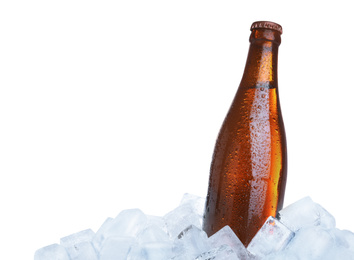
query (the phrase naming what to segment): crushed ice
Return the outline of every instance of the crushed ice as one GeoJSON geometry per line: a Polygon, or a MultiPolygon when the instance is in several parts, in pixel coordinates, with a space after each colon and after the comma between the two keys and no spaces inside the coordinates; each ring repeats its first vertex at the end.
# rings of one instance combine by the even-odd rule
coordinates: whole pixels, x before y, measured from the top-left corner
{"type": "Polygon", "coordinates": [[[140,209],[131,209],[122,211],[114,218],[108,218],[102,225],[96,233],[89,229],[61,238],[59,244],[54,244],[38,249],[35,253],[34,260],[189,260],[256,260],[263,259],[282,260],[291,259],[311,260],[318,259],[325,260],[346,259],[354,259],[354,233],[347,230],[340,230],[335,227],[335,218],[318,204],[314,202],[308,197],[302,199],[280,211],[277,218],[269,217],[246,249],[230,227],[226,226],[209,238],[201,229],[204,199],[190,194],[185,194],[179,206],[162,217],[146,215],[140,209]]]}

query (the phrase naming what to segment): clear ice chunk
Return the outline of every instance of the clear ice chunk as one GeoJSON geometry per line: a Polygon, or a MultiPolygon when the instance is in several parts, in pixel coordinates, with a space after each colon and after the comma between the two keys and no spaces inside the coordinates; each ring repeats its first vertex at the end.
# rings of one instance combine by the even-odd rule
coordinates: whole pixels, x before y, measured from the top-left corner
{"type": "Polygon", "coordinates": [[[176,255],[169,259],[170,260],[195,260],[195,257],[185,252],[185,253],[180,254],[176,255]]]}
{"type": "Polygon", "coordinates": [[[100,227],[96,233],[92,241],[92,243],[97,252],[99,252],[101,248],[102,244],[104,240],[104,235],[111,225],[114,218],[108,217],[105,221],[100,227]]]}
{"type": "Polygon", "coordinates": [[[158,227],[159,227],[166,232],[167,232],[166,224],[164,218],[160,216],[147,215],[147,226],[151,226],[154,225],[158,227]]]}
{"type": "MultiPolygon", "coordinates": [[[[261,260],[300,260],[294,253],[288,250],[283,250],[278,252],[272,253],[270,254],[265,257],[262,257],[261,260]]],[[[259,260],[259,258],[256,258],[256,260],[259,260]]],[[[305,260],[307,259],[302,259],[305,260]]],[[[310,260],[309,258],[308,260],[310,260]]],[[[333,258],[332,260],[334,260],[333,258]]]]}
{"type": "Polygon", "coordinates": [[[116,259],[118,260],[122,259],[126,259],[131,248],[135,241],[136,240],[132,237],[124,237],[113,236],[106,238],[99,253],[99,259],[102,260],[112,260],[116,259]]]}
{"type": "Polygon", "coordinates": [[[82,242],[75,245],[74,248],[69,255],[71,260],[98,260],[98,258],[97,253],[92,244],[93,243],[87,242],[82,242]]]}
{"type": "Polygon", "coordinates": [[[217,248],[214,248],[209,251],[203,253],[196,257],[195,260],[213,260],[211,259],[220,260],[246,260],[250,258],[240,258],[232,248],[228,245],[223,245],[217,248]]]}
{"type": "Polygon", "coordinates": [[[354,260],[354,252],[345,248],[340,247],[336,247],[331,250],[324,256],[319,259],[323,260],[354,260]]]}
{"type": "Polygon", "coordinates": [[[128,257],[127,260],[163,260],[170,259],[173,255],[173,244],[170,242],[149,242],[151,243],[147,243],[139,244],[135,245],[130,252],[128,257]]]}
{"type": "Polygon", "coordinates": [[[124,210],[113,220],[111,225],[107,231],[106,234],[107,237],[112,236],[121,236],[136,237],[137,234],[144,228],[147,223],[147,216],[139,209],[130,209],[128,210],[124,210]]]}
{"type": "Polygon", "coordinates": [[[148,219],[146,215],[139,209],[130,209],[128,210],[124,210],[118,214],[116,218],[112,219],[108,218],[105,222],[97,232],[93,240],[93,243],[98,252],[107,238],[112,237],[136,237],[139,232],[144,229],[147,223],[148,219]]]}
{"type": "Polygon", "coordinates": [[[270,216],[248,245],[247,250],[254,255],[258,257],[263,257],[272,253],[272,252],[276,252],[281,250],[285,248],[294,235],[294,233],[276,219],[270,216]]]}
{"type": "Polygon", "coordinates": [[[69,248],[74,246],[77,244],[84,242],[91,242],[95,234],[91,229],[87,229],[70,235],[62,238],[60,240],[60,244],[66,248],[69,248]]]}
{"type": "Polygon", "coordinates": [[[36,251],[34,256],[34,260],[70,260],[70,258],[65,248],[65,247],[62,246],[58,244],[53,244],[45,247],[41,248],[36,251]]]}
{"type": "Polygon", "coordinates": [[[225,226],[225,227],[221,229],[213,235],[208,239],[210,244],[212,248],[218,248],[224,245],[228,245],[235,253],[240,259],[250,259],[251,255],[247,250],[243,244],[229,226],[225,226]]]}
{"type": "Polygon", "coordinates": [[[279,211],[277,218],[287,227],[294,232],[302,228],[314,226],[321,226],[326,229],[330,229],[335,227],[335,219],[331,214],[318,204],[312,201],[311,197],[306,197],[298,201],[279,211]]]}
{"type": "Polygon", "coordinates": [[[174,254],[177,255],[181,255],[185,254],[190,255],[194,257],[196,257],[202,253],[210,250],[210,246],[209,246],[207,234],[199,228],[193,225],[191,225],[188,227],[180,233],[174,243],[174,254]]]}
{"type": "MultiPolygon", "coordinates": [[[[331,254],[334,249],[335,249],[336,243],[335,237],[330,230],[327,230],[320,226],[312,226],[314,227],[303,228],[298,231],[295,236],[289,244],[287,248],[291,253],[296,255],[300,259],[310,260],[315,259],[326,259],[327,256],[331,254]]],[[[338,257],[333,259],[339,259],[338,257]]]]}
{"type": "Polygon", "coordinates": [[[180,204],[181,205],[188,205],[192,207],[190,208],[193,208],[195,213],[202,217],[204,212],[205,202],[205,198],[200,197],[192,194],[186,193],[185,193],[182,198],[180,204]]]}
{"type": "Polygon", "coordinates": [[[169,242],[170,240],[169,236],[168,235],[161,227],[154,225],[149,225],[149,226],[144,229],[144,230],[140,232],[137,238],[137,239],[140,244],[154,242],[169,242]]]}
{"type": "Polygon", "coordinates": [[[182,231],[188,227],[188,226],[193,225],[196,227],[201,229],[201,223],[202,219],[200,215],[198,214],[190,204],[182,204],[170,212],[165,215],[164,218],[166,225],[167,230],[171,238],[173,238],[177,237],[180,233],[182,231]]]}
{"type": "Polygon", "coordinates": [[[336,228],[332,230],[336,240],[336,244],[337,244],[354,252],[354,233],[348,230],[340,230],[336,228]]]}
{"type": "Polygon", "coordinates": [[[98,260],[97,255],[95,250],[91,242],[95,234],[91,229],[87,229],[62,238],[60,240],[60,245],[64,246],[66,249],[69,255],[72,260],[98,260]]]}

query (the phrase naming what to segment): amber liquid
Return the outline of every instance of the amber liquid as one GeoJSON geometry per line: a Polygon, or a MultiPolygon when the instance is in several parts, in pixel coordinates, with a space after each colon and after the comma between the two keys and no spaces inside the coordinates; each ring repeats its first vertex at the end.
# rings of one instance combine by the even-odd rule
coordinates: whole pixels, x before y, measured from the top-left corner
{"type": "Polygon", "coordinates": [[[203,228],[209,236],[213,234],[226,225],[231,227],[244,245],[248,244],[269,216],[275,216],[277,211],[282,208],[286,180],[286,170],[287,166],[285,132],[279,105],[277,88],[267,84],[259,86],[247,87],[240,86],[219,134],[214,151],[210,174],[209,187],[204,216],[203,228]]]}

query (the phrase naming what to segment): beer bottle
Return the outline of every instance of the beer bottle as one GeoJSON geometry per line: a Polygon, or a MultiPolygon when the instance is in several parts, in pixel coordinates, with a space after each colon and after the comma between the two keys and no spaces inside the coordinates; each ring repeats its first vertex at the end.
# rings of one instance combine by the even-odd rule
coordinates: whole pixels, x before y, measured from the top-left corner
{"type": "Polygon", "coordinates": [[[230,226],[246,247],[269,216],[274,216],[282,208],[285,189],[287,170],[287,156],[285,132],[280,108],[277,78],[277,64],[278,48],[281,42],[282,27],[276,23],[261,21],[253,23],[251,27],[250,46],[243,76],[236,94],[222,126],[217,139],[211,164],[208,191],[205,208],[203,223],[203,230],[210,236],[226,225],[230,226]]]}

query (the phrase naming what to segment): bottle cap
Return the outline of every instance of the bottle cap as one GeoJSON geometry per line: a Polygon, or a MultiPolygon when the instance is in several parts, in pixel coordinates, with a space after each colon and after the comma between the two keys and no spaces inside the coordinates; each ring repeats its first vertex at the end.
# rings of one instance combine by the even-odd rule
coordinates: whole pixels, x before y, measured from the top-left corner
{"type": "Polygon", "coordinates": [[[278,31],[281,35],[282,33],[282,27],[278,24],[273,22],[267,21],[256,21],[258,22],[254,22],[251,26],[251,30],[260,28],[261,29],[270,29],[278,31]]]}

